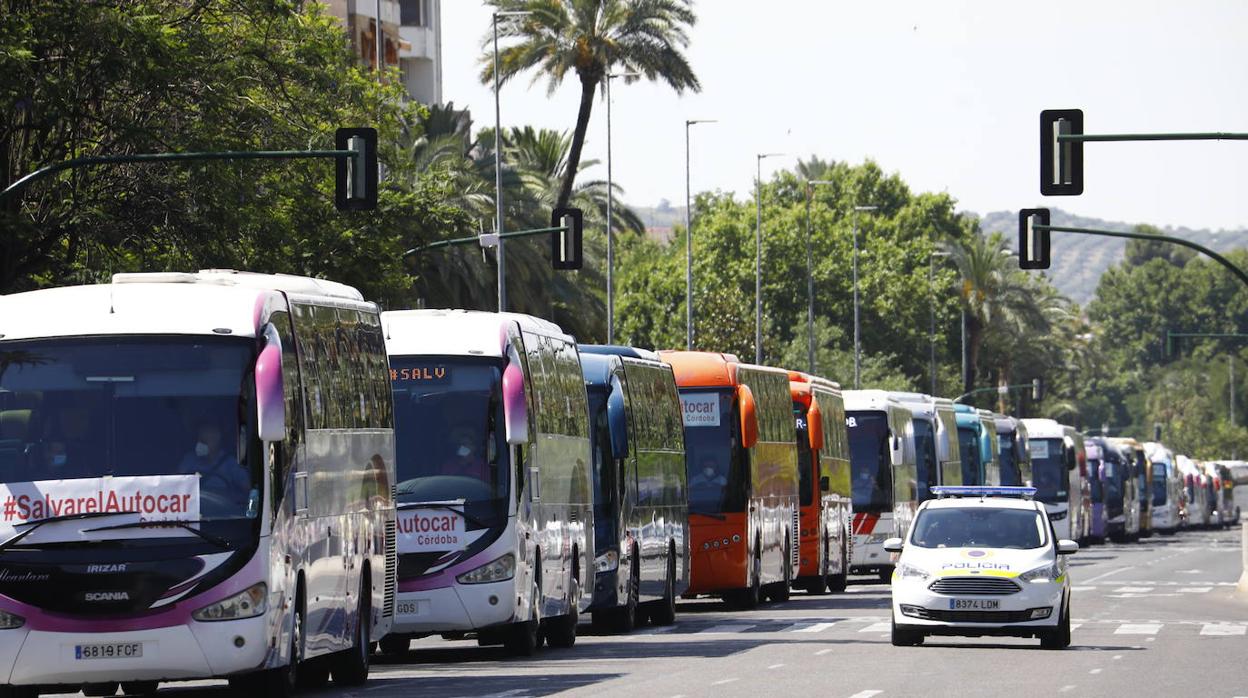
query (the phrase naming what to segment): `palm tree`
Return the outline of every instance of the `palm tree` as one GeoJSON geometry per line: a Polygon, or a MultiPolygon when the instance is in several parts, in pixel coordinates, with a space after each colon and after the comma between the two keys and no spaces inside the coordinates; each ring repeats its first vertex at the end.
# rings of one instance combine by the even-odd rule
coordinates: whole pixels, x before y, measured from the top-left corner
{"type": "MultiPolygon", "coordinates": [[[[486,0],[498,11],[528,11],[529,16],[498,24],[499,36],[515,41],[499,53],[499,80],[504,82],[526,70],[537,69],[533,82],[545,75],[551,93],[574,71],[581,87],[577,120],[555,204],[565,207],[572,197],[596,90],[612,71],[635,73],[651,81],[662,80],[679,93],[687,89],[697,92],[701,86],[682,51],[690,43],[686,30],[697,22],[690,0],[486,0]]],[[[492,84],[494,71],[491,37],[486,37],[481,82],[492,84]]],[[[637,76],[624,77],[625,82],[637,81],[637,76]]]]}

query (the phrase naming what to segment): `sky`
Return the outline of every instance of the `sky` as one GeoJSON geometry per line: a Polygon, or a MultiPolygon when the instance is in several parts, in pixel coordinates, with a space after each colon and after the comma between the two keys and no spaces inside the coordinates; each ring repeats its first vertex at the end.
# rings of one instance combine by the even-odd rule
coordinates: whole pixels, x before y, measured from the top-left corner
{"type": "MultiPolygon", "coordinates": [[[[1093,143],[1085,146],[1085,192],[1080,198],[1039,196],[1039,112],[1047,108],[1083,108],[1087,133],[1248,131],[1248,2],[1120,0],[1023,2],[923,0],[828,1],[818,0],[700,0],[687,54],[703,90],[679,96],[664,84],[614,82],[612,89],[613,176],[630,204],[649,207],[664,199],[683,206],[685,194],[685,119],[717,119],[718,123],[693,126],[691,144],[692,191],[721,190],[749,197],[758,152],[786,153],[763,161],[763,177],[811,156],[853,163],[874,159],[886,172],[897,172],[915,191],[945,191],[957,199],[959,209],[982,213],[1043,205],[1105,219],[1213,229],[1248,228],[1248,142],[1093,143]]],[[[443,98],[471,110],[476,127],[493,125],[493,88],[480,84],[478,60],[490,28],[490,8],[477,0],[442,0],[443,98]]],[[[574,127],[580,87],[574,78],[548,96],[544,78],[534,85],[525,74],[501,89],[503,126],[532,125],[570,131],[574,127]]],[[[606,112],[603,99],[596,100],[583,157],[606,160],[606,112]]],[[[602,167],[581,176],[606,177],[602,167]]]]}

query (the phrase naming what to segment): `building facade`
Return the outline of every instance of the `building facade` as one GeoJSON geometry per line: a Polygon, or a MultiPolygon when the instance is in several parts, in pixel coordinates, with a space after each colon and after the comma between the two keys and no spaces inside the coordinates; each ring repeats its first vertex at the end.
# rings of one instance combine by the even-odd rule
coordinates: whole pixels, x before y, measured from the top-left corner
{"type": "Polygon", "coordinates": [[[324,0],[330,14],[338,18],[348,32],[354,52],[366,66],[376,68],[378,56],[378,14],[380,14],[381,57],[385,68],[398,68],[403,85],[411,98],[424,104],[440,104],[442,100],[441,49],[441,0],[324,0]]]}

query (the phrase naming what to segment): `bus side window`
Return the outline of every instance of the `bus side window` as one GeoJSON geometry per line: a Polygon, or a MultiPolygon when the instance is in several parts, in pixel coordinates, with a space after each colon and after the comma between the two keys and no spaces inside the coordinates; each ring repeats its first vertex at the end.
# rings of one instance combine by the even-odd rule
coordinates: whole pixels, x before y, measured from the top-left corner
{"type": "Polygon", "coordinates": [[[300,372],[296,342],[292,329],[290,314],[284,311],[278,311],[271,314],[269,321],[277,331],[282,345],[282,359],[283,387],[287,421],[286,437],[283,442],[272,445],[274,464],[271,487],[271,510],[276,513],[282,500],[286,481],[292,468],[305,418],[303,393],[301,389],[300,372]]]}

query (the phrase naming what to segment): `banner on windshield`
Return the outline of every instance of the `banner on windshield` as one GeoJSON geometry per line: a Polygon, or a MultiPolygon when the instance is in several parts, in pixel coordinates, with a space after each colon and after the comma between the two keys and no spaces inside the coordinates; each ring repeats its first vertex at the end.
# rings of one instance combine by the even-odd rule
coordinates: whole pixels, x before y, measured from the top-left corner
{"type": "Polygon", "coordinates": [[[197,520],[200,515],[199,475],[143,476],[86,478],[36,481],[0,484],[0,530],[55,517],[108,513],[131,516],[119,517],[118,521],[197,520]]]}
{"type": "Polygon", "coordinates": [[[720,423],[720,396],[716,393],[697,393],[685,394],[681,394],[683,421],[685,427],[718,427],[720,423]]]}
{"type": "Polygon", "coordinates": [[[448,552],[461,550],[482,536],[487,529],[467,530],[466,519],[460,512],[448,509],[403,509],[397,514],[398,546],[401,553],[435,552],[448,552]]]}

